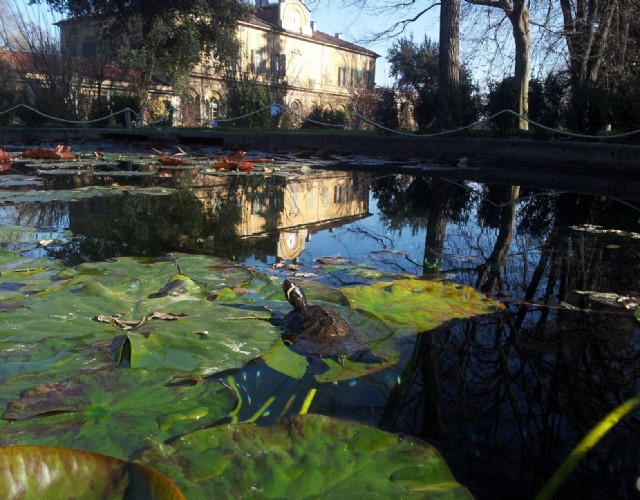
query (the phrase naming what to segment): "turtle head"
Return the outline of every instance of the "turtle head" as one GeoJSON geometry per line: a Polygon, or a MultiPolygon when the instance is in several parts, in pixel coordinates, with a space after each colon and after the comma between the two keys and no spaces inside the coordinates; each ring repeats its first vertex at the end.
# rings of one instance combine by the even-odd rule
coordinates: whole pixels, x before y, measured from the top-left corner
{"type": "Polygon", "coordinates": [[[303,291],[299,286],[289,279],[285,279],[283,283],[283,290],[286,298],[289,303],[297,310],[304,310],[307,306],[307,300],[305,295],[303,291]]]}

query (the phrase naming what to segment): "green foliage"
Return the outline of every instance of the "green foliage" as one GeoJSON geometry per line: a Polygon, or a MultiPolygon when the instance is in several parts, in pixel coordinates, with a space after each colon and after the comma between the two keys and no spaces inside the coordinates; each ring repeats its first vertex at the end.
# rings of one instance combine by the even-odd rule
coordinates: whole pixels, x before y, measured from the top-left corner
{"type": "MultiPolygon", "coordinates": [[[[18,76],[8,63],[0,61],[0,110],[7,110],[20,102],[21,91],[19,89],[18,76]]],[[[4,125],[10,123],[13,118],[11,114],[0,115],[0,124],[4,125]]]]}
{"type": "Polygon", "coordinates": [[[612,122],[615,131],[636,130],[640,129],[640,73],[637,69],[623,76],[621,80],[617,82],[610,96],[612,122]]]}
{"type": "Polygon", "coordinates": [[[431,127],[441,115],[447,117],[449,128],[465,126],[477,121],[480,115],[481,105],[480,96],[477,92],[477,88],[471,80],[470,74],[463,69],[458,87],[446,91],[442,91],[436,88],[424,88],[418,94],[419,98],[415,106],[414,117],[421,130],[431,127]]]}
{"type": "Polygon", "coordinates": [[[395,93],[393,89],[385,89],[382,94],[382,98],[378,102],[377,108],[373,119],[379,124],[386,128],[394,130],[399,127],[398,106],[395,97],[395,93]]]}
{"type": "Polygon", "coordinates": [[[142,97],[154,71],[162,71],[173,85],[179,87],[183,86],[193,66],[200,62],[203,53],[207,53],[221,61],[232,60],[240,47],[236,37],[237,21],[246,17],[250,11],[249,3],[232,0],[189,0],[176,3],[171,0],[152,2],[137,0],[124,3],[118,0],[43,0],[56,10],[72,17],[101,15],[103,19],[100,36],[114,45],[122,41],[125,34],[135,43],[125,45],[121,42],[118,53],[124,63],[140,72],[139,92],[142,97]]]}
{"type": "Polygon", "coordinates": [[[569,128],[578,132],[593,134],[604,129],[610,120],[610,113],[609,92],[603,84],[590,82],[586,82],[578,86],[573,87],[571,93],[570,106],[567,119],[569,128]]]}
{"type": "Polygon", "coordinates": [[[347,116],[345,112],[341,110],[324,109],[314,105],[306,120],[302,123],[301,128],[310,129],[334,129],[339,128],[332,125],[341,125],[346,127],[347,123],[347,116]]]}
{"type": "MultiPolygon", "coordinates": [[[[532,79],[529,84],[529,102],[528,115],[531,120],[551,128],[558,128],[566,123],[570,93],[568,75],[562,71],[558,73],[549,73],[544,80],[532,79]]],[[[515,110],[514,105],[517,99],[517,87],[513,77],[508,77],[499,82],[494,82],[489,85],[490,90],[487,111],[491,115],[505,109],[515,110]]],[[[503,136],[516,127],[516,116],[504,114],[493,120],[492,125],[503,136]]],[[[548,134],[543,130],[535,126],[535,134],[542,135],[548,134]]]]}
{"type": "Polygon", "coordinates": [[[271,119],[270,110],[268,106],[273,103],[270,97],[268,89],[266,85],[255,78],[249,77],[248,75],[237,72],[231,72],[225,79],[225,84],[227,92],[224,102],[224,114],[230,118],[243,117],[233,121],[233,125],[245,127],[268,129],[271,125],[271,119]],[[257,109],[262,111],[256,113],[257,109]]]}
{"type": "MultiPolygon", "coordinates": [[[[109,100],[108,108],[110,113],[116,113],[125,109],[128,108],[139,114],[141,109],[139,96],[131,95],[112,95],[109,100]]],[[[126,125],[125,113],[120,113],[113,118],[118,125],[125,127],[126,125]]],[[[132,113],[131,120],[136,120],[132,113]]]]}
{"type": "MultiPolygon", "coordinates": [[[[565,123],[566,117],[568,94],[568,79],[566,74],[562,73],[550,73],[543,82],[533,78],[529,83],[529,101],[528,114],[529,118],[535,122],[550,128],[556,129],[560,127],[565,123]]],[[[549,136],[550,132],[534,125],[533,129],[536,136],[543,137],[549,136]]]]}
{"type": "Polygon", "coordinates": [[[388,59],[391,64],[391,75],[396,78],[398,88],[417,96],[414,102],[414,118],[420,129],[424,130],[432,127],[436,120],[442,118],[448,128],[465,126],[476,121],[480,115],[481,105],[477,89],[472,81],[470,72],[463,67],[460,71],[460,82],[457,88],[446,91],[439,88],[438,82],[439,60],[439,51],[438,44],[426,37],[419,45],[411,38],[402,38],[393,45],[388,53],[388,59]]]}
{"type": "MultiPolygon", "coordinates": [[[[530,103],[529,112],[533,119],[551,128],[557,128],[565,123],[569,96],[569,77],[567,73],[561,72],[556,73],[549,73],[542,83],[542,101],[539,108],[532,110],[530,103]],[[535,119],[532,114],[535,113],[535,119]]],[[[529,99],[531,103],[532,96],[530,91],[529,99]]]]}
{"type": "MultiPolygon", "coordinates": [[[[514,77],[508,77],[499,82],[491,82],[489,85],[489,91],[487,107],[487,111],[490,116],[504,110],[514,110],[515,104],[517,102],[518,92],[514,77]]],[[[501,135],[505,135],[512,129],[516,128],[516,122],[517,118],[511,114],[504,113],[499,116],[492,119],[491,124],[494,129],[501,135]]]]}
{"type": "Polygon", "coordinates": [[[438,44],[427,37],[419,44],[414,41],[412,36],[401,38],[395,42],[389,50],[387,58],[391,66],[390,75],[396,79],[399,88],[417,92],[437,88],[438,62],[438,44]]]}

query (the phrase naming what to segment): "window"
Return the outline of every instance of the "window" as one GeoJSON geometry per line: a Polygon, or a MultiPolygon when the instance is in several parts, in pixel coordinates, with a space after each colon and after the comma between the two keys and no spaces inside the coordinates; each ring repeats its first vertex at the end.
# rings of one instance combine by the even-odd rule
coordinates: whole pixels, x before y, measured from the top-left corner
{"type": "Polygon", "coordinates": [[[264,51],[260,50],[252,50],[252,56],[253,72],[258,75],[267,75],[267,60],[264,51]]]}
{"type": "Polygon", "coordinates": [[[365,87],[368,82],[368,72],[362,69],[352,69],[352,82],[354,86],[361,87],[365,87]]]}
{"type": "Polygon", "coordinates": [[[271,63],[273,77],[278,79],[282,79],[286,77],[286,54],[273,53],[272,56],[272,65],[271,63]]]}
{"type": "Polygon", "coordinates": [[[348,78],[348,69],[345,67],[341,67],[339,68],[338,69],[338,85],[341,86],[347,86],[349,85],[348,78]]]}

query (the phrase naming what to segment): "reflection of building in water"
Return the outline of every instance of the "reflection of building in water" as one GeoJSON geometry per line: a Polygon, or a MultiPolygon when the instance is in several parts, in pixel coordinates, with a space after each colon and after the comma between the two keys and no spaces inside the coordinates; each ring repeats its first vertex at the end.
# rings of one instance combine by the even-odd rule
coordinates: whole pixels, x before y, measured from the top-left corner
{"type": "Polygon", "coordinates": [[[243,238],[267,239],[277,247],[269,251],[280,259],[291,260],[299,256],[305,248],[305,241],[309,241],[311,234],[321,229],[336,227],[357,218],[368,216],[369,191],[366,173],[317,171],[303,176],[275,176],[271,177],[245,176],[198,176],[193,187],[194,193],[208,209],[214,209],[222,203],[237,203],[242,213],[241,220],[237,228],[237,234],[243,238]]]}

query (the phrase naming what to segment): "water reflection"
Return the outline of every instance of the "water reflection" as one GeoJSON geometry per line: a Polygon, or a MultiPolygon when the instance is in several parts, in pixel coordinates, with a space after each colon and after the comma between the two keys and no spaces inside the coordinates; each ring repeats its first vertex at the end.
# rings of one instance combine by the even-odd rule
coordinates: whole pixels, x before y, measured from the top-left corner
{"type": "MultiPolygon", "coordinates": [[[[254,262],[295,261],[309,268],[317,257],[344,252],[350,259],[384,268],[473,285],[504,300],[509,308],[499,316],[452,322],[433,331],[398,340],[403,354],[396,366],[360,379],[331,384],[291,379],[256,362],[230,375],[244,403],[235,416],[240,420],[269,421],[284,413],[299,411],[312,390],[308,411],[353,418],[425,438],[442,452],[458,479],[480,498],[527,498],[537,492],[576,444],[608,412],[640,391],[640,325],[630,312],[613,301],[608,303],[592,292],[607,292],[621,296],[640,292],[640,212],[633,204],[605,197],[553,192],[545,189],[414,176],[384,175],[373,179],[358,173],[317,172],[303,176],[254,177],[185,175],[177,184],[175,194],[165,197],[97,198],[74,202],[22,205],[4,209],[4,220],[23,225],[68,227],[75,235],[71,242],[48,251],[70,263],[123,255],[160,254],[171,251],[210,253],[254,262]]],[[[635,483],[640,473],[640,411],[636,411],[621,421],[589,454],[559,493],[562,498],[626,498],[637,493],[635,483]]],[[[336,273],[320,278],[338,285],[348,277],[336,273]]]]}
{"type": "MultiPolygon", "coordinates": [[[[68,227],[77,237],[70,244],[51,250],[50,254],[71,264],[107,259],[122,255],[159,255],[171,251],[209,253],[241,260],[252,258],[263,261],[271,259],[295,261],[304,250],[306,244],[316,232],[335,228],[369,216],[369,194],[366,174],[318,171],[304,176],[183,176],[178,183],[174,194],[160,197],[144,196],[128,196],[124,201],[118,197],[103,197],[79,200],[68,204],[68,227]]],[[[31,205],[33,211],[48,213],[50,208],[31,205]]],[[[18,216],[26,223],[33,218],[18,216]]]]}
{"type": "MultiPolygon", "coordinates": [[[[639,212],[628,205],[614,200],[566,194],[540,195],[516,186],[481,186],[473,192],[475,203],[467,196],[458,215],[447,216],[453,188],[446,189],[436,207],[426,206],[425,274],[432,274],[431,256],[441,260],[441,269],[455,273],[457,281],[467,281],[488,292],[498,292],[509,299],[509,312],[499,318],[461,322],[418,336],[403,384],[395,388],[379,423],[387,428],[400,429],[435,443],[471,490],[481,498],[522,498],[537,492],[580,438],[613,408],[639,393],[640,326],[629,312],[620,307],[601,304],[582,291],[638,292],[640,283],[640,258],[639,212]],[[462,220],[461,212],[475,210],[477,229],[461,236],[470,250],[462,255],[447,250],[442,234],[453,219],[462,220]],[[483,228],[495,228],[492,244],[483,244],[483,228]],[[599,229],[598,224],[627,231],[599,229]],[[528,196],[522,204],[516,203],[523,192],[528,196]]],[[[561,491],[562,498],[624,498],[637,494],[635,482],[639,475],[640,453],[638,446],[640,411],[618,423],[616,427],[588,456],[561,491]]],[[[397,225],[399,210],[392,204],[386,206],[388,220],[397,225]]],[[[413,179],[401,191],[409,195],[414,184],[430,181],[413,179]]],[[[430,182],[431,190],[443,181],[430,182]]],[[[448,229],[460,230],[456,223],[448,229]]]]}

